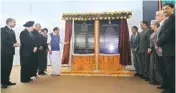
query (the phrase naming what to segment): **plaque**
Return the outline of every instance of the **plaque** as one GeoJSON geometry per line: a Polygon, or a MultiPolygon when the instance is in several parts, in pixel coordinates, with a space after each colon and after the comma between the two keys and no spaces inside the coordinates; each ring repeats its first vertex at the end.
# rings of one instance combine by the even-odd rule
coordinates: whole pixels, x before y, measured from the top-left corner
{"type": "Polygon", "coordinates": [[[120,25],[118,24],[109,22],[108,24],[101,24],[100,27],[100,53],[103,54],[119,54],[119,50],[118,49],[119,43],[120,29],[120,25]]]}
{"type": "Polygon", "coordinates": [[[74,29],[74,53],[77,54],[88,54],[92,53],[90,54],[94,53],[94,26],[93,22],[75,22],[74,29]]]}

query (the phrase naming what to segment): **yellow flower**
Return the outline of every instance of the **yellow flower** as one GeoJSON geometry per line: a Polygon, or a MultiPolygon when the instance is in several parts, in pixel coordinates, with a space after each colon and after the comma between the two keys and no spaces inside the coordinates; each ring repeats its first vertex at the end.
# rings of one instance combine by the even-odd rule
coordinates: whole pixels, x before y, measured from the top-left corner
{"type": "Polygon", "coordinates": [[[113,21],[115,18],[116,17],[112,17],[113,21]]]}
{"type": "Polygon", "coordinates": [[[111,17],[108,17],[108,19],[111,19],[111,17]]]}
{"type": "Polygon", "coordinates": [[[100,17],[100,21],[101,20],[104,18],[100,17]]]}
{"type": "Polygon", "coordinates": [[[119,19],[119,17],[116,17],[116,19],[119,19]]]}

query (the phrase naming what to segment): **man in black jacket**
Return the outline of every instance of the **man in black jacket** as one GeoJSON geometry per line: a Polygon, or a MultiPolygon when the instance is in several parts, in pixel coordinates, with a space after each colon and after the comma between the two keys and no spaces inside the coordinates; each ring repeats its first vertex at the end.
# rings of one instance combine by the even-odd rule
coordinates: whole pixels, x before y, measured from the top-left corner
{"type": "Polygon", "coordinates": [[[16,21],[12,18],[8,18],[6,21],[7,26],[6,26],[2,28],[1,29],[1,77],[2,75],[1,80],[1,88],[7,88],[9,84],[10,85],[16,85],[16,83],[13,83],[9,81],[10,79],[10,75],[13,63],[13,59],[15,52],[15,47],[19,46],[19,43],[17,43],[15,33],[15,32],[11,29],[15,27],[16,23],[16,21]]]}
{"type": "Polygon", "coordinates": [[[43,57],[43,61],[40,61],[39,64],[39,69],[38,74],[41,75],[46,75],[45,70],[46,72],[47,66],[47,60],[48,48],[47,39],[48,35],[47,37],[48,30],[49,29],[45,28],[41,30],[41,33],[42,37],[41,35],[42,39],[42,44],[43,50],[41,52],[41,56],[43,57]]]}
{"type": "Polygon", "coordinates": [[[164,74],[163,81],[165,85],[163,93],[175,93],[175,22],[174,9],[174,5],[169,3],[166,3],[163,8],[164,11],[164,15],[167,16],[167,17],[160,29],[158,33],[158,38],[157,45],[155,47],[157,50],[159,46],[162,50],[162,54],[164,58],[165,70],[164,74]]]}
{"type": "Polygon", "coordinates": [[[27,23],[22,26],[26,27],[25,30],[23,30],[20,34],[20,40],[21,44],[20,49],[20,56],[21,72],[21,82],[26,83],[30,82],[31,81],[31,77],[32,77],[36,68],[36,65],[34,60],[34,56],[37,50],[36,44],[35,42],[35,38],[33,34],[31,32],[33,31],[33,27],[34,21],[28,21],[27,23]]]}
{"type": "Polygon", "coordinates": [[[43,58],[42,53],[43,49],[42,42],[42,36],[39,32],[41,29],[41,25],[37,23],[36,25],[35,23],[35,28],[32,32],[32,34],[33,34],[35,38],[35,42],[37,46],[37,53],[36,51],[34,60],[36,64],[36,69],[33,76],[36,77],[37,77],[37,73],[39,68],[40,63],[43,62],[43,58]]]}

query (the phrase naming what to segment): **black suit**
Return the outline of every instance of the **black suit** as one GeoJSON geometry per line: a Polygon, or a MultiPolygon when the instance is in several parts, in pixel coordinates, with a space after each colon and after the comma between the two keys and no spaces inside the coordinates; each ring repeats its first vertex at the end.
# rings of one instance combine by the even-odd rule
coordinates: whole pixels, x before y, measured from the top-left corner
{"type": "Polygon", "coordinates": [[[7,27],[6,25],[5,27],[1,28],[1,84],[7,84],[9,82],[10,76],[11,71],[13,63],[13,57],[15,53],[15,48],[13,46],[16,42],[15,32],[7,27]]]}
{"type": "Polygon", "coordinates": [[[29,78],[32,77],[34,73],[35,69],[34,55],[35,53],[33,51],[34,47],[36,47],[35,40],[35,38],[32,33],[25,29],[26,30],[23,30],[20,34],[20,39],[21,43],[20,50],[20,55],[21,71],[21,82],[27,82],[31,79],[29,78]]]}
{"type": "Polygon", "coordinates": [[[41,36],[41,44],[42,42],[41,46],[43,47],[43,50],[40,50],[40,54],[39,58],[40,56],[39,65],[39,72],[37,73],[41,74],[44,73],[44,72],[47,68],[47,56],[48,50],[47,37],[46,37],[42,35],[41,36]]]}
{"type": "Polygon", "coordinates": [[[168,17],[163,24],[160,30],[160,32],[158,36],[157,46],[161,47],[163,51],[164,62],[165,66],[165,71],[163,77],[164,75],[163,79],[164,85],[165,83],[166,90],[168,90],[172,93],[176,92],[175,91],[175,17],[176,16],[172,15],[168,17]]]}
{"type": "Polygon", "coordinates": [[[42,67],[40,65],[43,61],[43,53],[44,55],[43,50],[39,50],[39,49],[42,45],[43,48],[43,41],[42,36],[38,31],[34,30],[33,32],[32,30],[32,34],[33,34],[35,38],[35,42],[37,46],[37,48],[38,48],[36,53],[35,56],[34,60],[36,64],[36,68],[35,72],[36,72],[34,75],[35,77],[38,70],[39,69],[42,67]]]}

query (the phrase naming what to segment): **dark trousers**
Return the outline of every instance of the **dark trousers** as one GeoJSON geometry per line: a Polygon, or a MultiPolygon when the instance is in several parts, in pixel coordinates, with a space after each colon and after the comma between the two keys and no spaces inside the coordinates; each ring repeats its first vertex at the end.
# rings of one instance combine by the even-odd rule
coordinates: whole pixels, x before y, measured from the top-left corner
{"type": "Polygon", "coordinates": [[[147,60],[147,54],[145,53],[139,53],[138,56],[140,68],[140,75],[146,76],[145,75],[145,67],[147,60]]]}
{"type": "Polygon", "coordinates": [[[164,56],[164,64],[166,68],[165,68],[163,80],[165,86],[165,90],[168,91],[170,92],[168,93],[175,93],[175,56],[164,56]]]}
{"type": "Polygon", "coordinates": [[[144,61],[145,59],[144,63],[145,61],[144,66],[144,77],[148,79],[149,79],[150,72],[149,74],[150,70],[150,55],[146,54],[145,53],[145,57],[144,61]]]}
{"type": "Polygon", "coordinates": [[[38,73],[44,73],[44,72],[47,68],[47,50],[44,50],[40,52],[39,55],[40,55],[38,60],[39,64],[38,69],[39,69],[38,73]]]}
{"type": "Polygon", "coordinates": [[[11,70],[12,70],[13,60],[13,55],[3,54],[1,52],[1,84],[7,84],[9,82],[10,78],[11,70]]]}
{"type": "Polygon", "coordinates": [[[163,56],[156,56],[156,65],[155,69],[157,73],[158,78],[159,76],[159,80],[160,86],[161,84],[164,88],[163,76],[164,78],[164,73],[165,69],[164,60],[163,56]]]}
{"type": "Polygon", "coordinates": [[[136,74],[140,74],[140,65],[138,64],[140,64],[138,59],[138,55],[137,51],[132,51],[133,55],[133,60],[135,68],[136,74]]]}
{"type": "Polygon", "coordinates": [[[21,73],[20,78],[21,82],[28,82],[33,75],[35,70],[34,56],[21,56],[20,58],[21,62],[20,60],[21,66],[21,73]]]}
{"type": "Polygon", "coordinates": [[[34,55],[35,69],[35,70],[33,74],[33,76],[37,76],[37,73],[39,69],[40,64],[43,60],[42,51],[40,50],[38,50],[34,55]]]}

